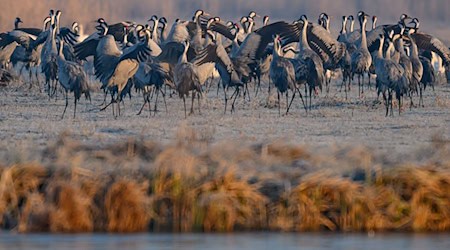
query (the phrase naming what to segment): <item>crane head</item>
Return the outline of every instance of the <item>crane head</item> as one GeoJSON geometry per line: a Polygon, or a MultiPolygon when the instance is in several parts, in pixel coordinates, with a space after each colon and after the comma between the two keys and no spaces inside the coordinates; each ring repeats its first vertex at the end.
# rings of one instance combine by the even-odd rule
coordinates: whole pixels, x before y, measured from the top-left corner
{"type": "Polygon", "coordinates": [[[100,24],[105,23],[106,23],[105,19],[103,18],[99,18],[96,22],[100,24]]]}
{"type": "Polygon", "coordinates": [[[253,18],[257,17],[260,17],[260,15],[259,15],[254,11],[250,11],[248,17],[255,19],[253,18]]]}
{"type": "Polygon", "coordinates": [[[154,15],[148,20],[146,21],[150,22],[151,21],[156,22],[158,19],[159,18],[155,15],[154,15]]]}
{"type": "Polygon", "coordinates": [[[410,24],[414,24],[414,29],[418,29],[420,24],[419,20],[418,18],[414,18],[408,23],[410,24]]]}
{"type": "Polygon", "coordinates": [[[167,19],[165,17],[161,17],[159,20],[160,23],[167,24],[167,19]]]}
{"type": "Polygon", "coordinates": [[[324,20],[328,20],[329,18],[329,16],[325,13],[324,12],[319,15],[319,19],[324,20]]]}
{"type": "Polygon", "coordinates": [[[72,31],[76,34],[80,33],[79,32],[79,26],[78,22],[73,22],[72,25],[72,31]]]}
{"type": "Polygon", "coordinates": [[[302,15],[299,20],[304,21],[302,22],[307,22],[308,20],[306,15],[302,15]]]}
{"type": "Polygon", "coordinates": [[[264,24],[268,24],[268,23],[270,19],[270,17],[266,15],[266,16],[263,17],[263,22],[264,24]]]}
{"type": "Polygon", "coordinates": [[[362,18],[366,18],[371,16],[369,15],[363,11],[359,11],[358,14],[358,19],[359,17],[362,21],[362,18]]]}

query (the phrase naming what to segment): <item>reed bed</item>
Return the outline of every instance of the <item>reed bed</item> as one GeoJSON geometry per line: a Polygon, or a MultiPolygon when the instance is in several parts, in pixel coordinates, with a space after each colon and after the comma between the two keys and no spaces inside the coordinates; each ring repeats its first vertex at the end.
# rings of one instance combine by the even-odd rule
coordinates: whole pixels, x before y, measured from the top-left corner
{"type": "Polygon", "coordinates": [[[73,233],[80,232],[223,232],[256,230],[285,231],[329,231],[350,232],[373,231],[427,231],[438,232],[450,230],[450,145],[445,138],[437,136],[429,146],[405,156],[381,155],[366,147],[339,147],[317,148],[283,142],[250,143],[239,141],[213,142],[189,128],[181,128],[175,141],[164,145],[156,142],[134,139],[110,145],[85,145],[65,133],[43,150],[27,151],[27,157],[20,157],[21,151],[10,152],[0,169],[0,224],[3,229],[26,233],[33,232],[73,233]]]}

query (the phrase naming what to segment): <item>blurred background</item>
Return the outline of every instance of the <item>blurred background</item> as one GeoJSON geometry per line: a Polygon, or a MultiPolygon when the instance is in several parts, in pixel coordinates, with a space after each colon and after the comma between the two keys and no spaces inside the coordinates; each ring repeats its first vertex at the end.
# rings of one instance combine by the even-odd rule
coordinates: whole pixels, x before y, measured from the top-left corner
{"type": "Polygon", "coordinates": [[[63,10],[62,23],[69,26],[74,20],[82,24],[90,31],[93,20],[102,17],[111,23],[124,20],[143,22],[153,15],[166,16],[171,24],[175,18],[190,19],[196,9],[201,8],[215,16],[220,16],[224,19],[236,19],[252,10],[262,15],[269,15],[273,21],[281,19],[290,21],[298,18],[304,13],[311,19],[315,20],[321,12],[325,12],[332,16],[332,27],[337,34],[340,24],[341,15],[355,15],[358,10],[363,10],[372,15],[377,15],[380,23],[396,22],[402,12],[421,19],[421,27],[449,42],[450,36],[446,33],[450,33],[450,0],[430,0],[426,1],[408,0],[277,0],[181,0],[66,0],[1,0],[4,7],[0,11],[0,30],[5,31],[13,28],[14,17],[18,16],[22,18],[24,27],[40,27],[43,19],[47,15],[50,8],[63,10]]]}

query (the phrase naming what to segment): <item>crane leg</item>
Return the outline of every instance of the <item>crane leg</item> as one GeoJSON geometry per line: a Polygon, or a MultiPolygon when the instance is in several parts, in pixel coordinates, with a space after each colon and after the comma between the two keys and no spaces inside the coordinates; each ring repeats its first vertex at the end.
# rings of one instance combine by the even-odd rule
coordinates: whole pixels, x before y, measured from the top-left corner
{"type": "Polygon", "coordinates": [[[358,97],[361,98],[361,75],[358,75],[358,97]]]}
{"type": "MultiPolygon", "coordinates": [[[[113,95],[111,95],[111,102],[104,107],[99,110],[102,111],[104,110],[115,102],[115,99],[113,95]]],[[[114,110],[113,111],[114,113],[114,110]]]]}
{"type": "Polygon", "coordinates": [[[286,93],[286,115],[288,112],[290,104],[289,106],[289,99],[288,101],[289,97],[288,94],[289,96],[289,90],[287,90],[286,93]]]}
{"type": "Polygon", "coordinates": [[[385,116],[387,117],[388,116],[389,108],[389,99],[387,95],[386,97],[386,91],[382,91],[383,98],[386,108],[386,112],[385,116]]]}
{"type": "Polygon", "coordinates": [[[191,109],[189,115],[193,115],[194,113],[194,107],[193,109],[195,98],[195,93],[191,93],[191,97],[192,95],[191,100],[191,109]]]}
{"type": "Polygon", "coordinates": [[[66,90],[65,94],[66,96],[65,100],[66,98],[65,106],[61,119],[63,119],[67,108],[68,106],[68,93],[66,90]]]}
{"type": "Polygon", "coordinates": [[[227,106],[228,99],[227,98],[227,93],[225,88],[223,88],[224,92],[224,97],[225,103],[224,114],[226,114],[227,106]]]}
{"type": "Polygon", "coordinates": [[[280,100],[280,92],[281,91],[277,90],[277,98],[278,104],[279,116],[281,116],[281,108],[280,105],[281,107],[280,100]]]}
{"type": "Polygon", "coordinates": [[[389,96],[390,110],[390,115],[393,116],[393,97],[391,89],[389,92],[389,96]]]}
{"type": "Polygon", "coordinates": [[[42,89],[40,87],[40,82],[38,74],[38,70],[35,66],[35,76],[37,83],[38,89],[39,87],[39,92],[42,93],[42,89]]]}
{"type": "Polygon", "coordinates": [[[146,103],[148,103],[148,113],[149,111],[148,116],[150,119],[151,115],[151,96],[153,92],[153,91],[152,89],[151,93],[147,93],[146,98],[146,103]]]}
{"type": "Polygon", "coordinates": [[[219,94],[220,87],[221,85],[221,79],[219,79],[217,86],[217,97],[219,94]]]}
{"type": "Polygon", "coordinates": [[[419,105],[420,107],[424,107],[423,98],[423,88],[421,85],[419,88],[419,105]]]}
{"type": "Polygon", "coordinates": [[[258,83],[257,81],[257,86],[256,90],[255,97],[256,98],[258,94],[261,87],[261,76],[259,73],[257,76],[258,83]]]}
{"type": "Polygon", "coordinates": [[[312,108],[312,97],[313,89],[311,86],[309,89],[309,109],[311,112],[312,108]]]}
{"type": "Polygon", "coordinates": [[[347,80],[346,78],[343,83],[344,85],[345,97],[346,101],[348,98],[348,86],[350,83],[350,79],[349,76],[347,80]],[[347,82],[348,79],[348,84],[347,82]]]}
{"type": "MultiPolygon", "coordinates": [[[[296,89],[295,88],[293,95],[289,104],[287,108],[286,114],[288,114],[289,111],[295,97],[296,93],[296,89]]],[[[288,94],[286,94],[286,98],[288,98],[288,94]]]]}
{"type": "Polygon", "coordinates": [[[33,85],[32,72],[31,68],[29,68],[29,80],[30,82],[29,89],[31,89],[33,85]]]}
{"type": "Polygon", "coordinates": [[[77,100],[76,96],[74,94],[74,114],[73,118],[75,119],[76,118],[76,114],[77,100]]]}
{"type": "Polygon", "coordinates": [[[296,88],[297,93],[298,92],[301,99],[303,105],[306,112],[308,112],[307,107],[307,106],[304,101],[303,97],[299,88],[296,88]]]}
{"type": "Polygon", "coordinates": [[[156,91],[156,95],[154,109],[154,114],[155,116],[158,111],[157,110],[157,104],[158,100],[159,92],[156,87],[154,90],[155,93],[156,91]]]}
{"type": "Polygon", "coordinates": [[[139,111],[136,115],[140,115],[142,112],[142,111],[147,103],[147,101],[145,97],[144,98],[144,103],[141,107],[139,111]]]}
{"type": "Polygon", "coordinates": [[[116,116],[121,116],[120,105],[120,104],[123,100],[120,98],[120,94],[118,93],[117,95],[116,102],[115,102],[117,106],[117,113],[118,115],[116,116]]]}
{"type": "Polygon", "coordinates": [[[185,97],[183,94],[183,100],[185,115],[185,120],[187,118],[186,103],[185,97]]]}
{"type": "Polygon", "coordinates": [[[237,86],[235,92],[237,93],[235,94],[234,99],[232,103],[231,113],[233,113],[235,110],[235,103],[237,99],[237,96],[238,98],[240,92],[240,88],[238,87],[237,86]]]}
{"type": "Polygon", "coordinates": [[[160,89],[163,99],[165,107],[166,113],[168,113],[168,110],[166,101],[165,94],[162,90],[161,87],[160,89]]]}
{"type": "Polygon", "coordinates": [[[200,102],[201,94],[203,92],[197,92],[197,96],[198,104],[199,113],[201,116],[201,100],[200,102]]]}
{"type": "Polygon", "coordinates": [[[364,86],[365,80],[364,82],[365,77],[364,73],[362,73],[362,77],[360,78],[362,78],[361,87],[361,97],[364,98],[364,86]]]}
{"type": "Polygon", "coordinates": [[[248,87],[248,83],[245,84],[244,95],[244,101],[246,101],[246,95],[248,98],[249,102],[251,101],[250,98],[250,93],[248,87]]]}

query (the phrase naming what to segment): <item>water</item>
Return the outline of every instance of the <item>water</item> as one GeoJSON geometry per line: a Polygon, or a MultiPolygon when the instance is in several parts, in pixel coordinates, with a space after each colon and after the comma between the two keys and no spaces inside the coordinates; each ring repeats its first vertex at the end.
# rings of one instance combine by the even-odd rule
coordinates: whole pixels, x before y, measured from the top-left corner
{"type": "Polygon", "coordinates": [[[0,249],[17,250],[21,249],[34,250],[44,249],[49,250],[55,249],[62,250],[74,249],[79,250],[111,250],[134,249],[191,249],[195,250],[224,249],[268,249],[272,250],[291,249],[311,249],[318,250],[327,249],[358,250],[363,249],[370,250],[411,249],[415,250],[434,249],[450,249],[450,234],[377,234],[370,237],[366,234],[321,234],[301,233],[297,234],[291,233],[250,233],[228,234],[134,234],[125,235],[105,234],[81,234],[77,235],[55,234],[24,234],[0,233],[0,249]]]}

